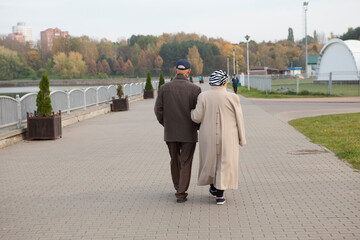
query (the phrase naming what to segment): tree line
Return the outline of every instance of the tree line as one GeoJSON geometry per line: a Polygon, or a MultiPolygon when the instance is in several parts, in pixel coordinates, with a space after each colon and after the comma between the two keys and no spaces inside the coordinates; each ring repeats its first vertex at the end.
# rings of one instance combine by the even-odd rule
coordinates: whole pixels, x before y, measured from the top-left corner
{"type": "MultiPolygon", "coordinates": [[[[246,42],[241,42],[234,44],[221,38],[209,38],[204,35],[181,33],[169,34],[165,33],[160,36],[144,35],[133,35],[129,39],[113,42],[106,39],[96,40],[86,36],[77,37],[69,36],[54,39],[51,51],[39,40],[32,49],[28,44],[23,44],[4,36],[0,38],[0,79],[7,79],[28,78],[37,79],[41,77],[43,69],[60,78],[78,78],[91,77],[96,78],[119,77],[144,77],[149,70],[153,75],[163,72],[165,76],[173,76],[175,62],[180,58],[186,58],[192,63],[192,76],[207,75],[217,69],[227,69],[227,62],[231,73],[233,68],[233,52],[235,51],[236,65],[240,72],[246,72],[246,42]]],[[[249,41],[249,66],[264,66],[280,69],[293,66],[304,66],[305,49],[304,40],[294,41],[293,30],[288,28],[288,38],[274,42],[262,42],[258,43],[252,40],[249,41]]],[[[312,36],[307,36],[308,48],[308,54],[318,54],[325,42],[323,34],[317,34],[315,30],[312,36]]],[[[347,33],[341,36],[331,36],[346,39],[359,39],[360,28],[353,29],[349,28],[347,33]]]]}

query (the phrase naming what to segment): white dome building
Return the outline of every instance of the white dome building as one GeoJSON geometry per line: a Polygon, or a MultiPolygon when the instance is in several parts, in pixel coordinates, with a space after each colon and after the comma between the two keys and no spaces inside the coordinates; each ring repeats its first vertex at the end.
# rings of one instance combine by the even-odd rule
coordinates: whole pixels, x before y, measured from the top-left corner
{"type": "Polygon", "coordinates": [[[332,74],[332,80],[339,81],[356,80],[360,80],[360,41],[356,40],[347,40],[343,41],[339,39],[332,39],[326,44],[325,44],[320,53],[317,63],[317,81],[325,80],[329,80],[330,71],[332,74]]]}

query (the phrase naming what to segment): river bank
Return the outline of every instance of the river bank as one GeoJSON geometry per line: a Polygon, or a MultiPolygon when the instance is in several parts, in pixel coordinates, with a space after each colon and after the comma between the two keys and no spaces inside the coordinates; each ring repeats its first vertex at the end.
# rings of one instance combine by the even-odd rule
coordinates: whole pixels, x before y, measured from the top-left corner
{"type": "MultiPolygon", "coordinates": [[[[118,78],[114,79],[110,78],[112,79],[67,79],[49,80],[50,84],[50,86],[98,86],[102,85],[121,84],[127,84],[132,83],[143,82],[147,79],[143,78],[118,78]]],[[[38,86],[40,80],[7,80],[3,81],[4,80],[0,81],[0,86],[1,88],[6,87],[23,87],[38,86]]]]}

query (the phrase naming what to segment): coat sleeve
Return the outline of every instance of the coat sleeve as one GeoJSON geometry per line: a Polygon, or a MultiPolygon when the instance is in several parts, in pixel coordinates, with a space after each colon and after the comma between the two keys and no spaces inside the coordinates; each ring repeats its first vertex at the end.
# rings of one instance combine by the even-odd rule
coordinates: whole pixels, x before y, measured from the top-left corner
{"type": "Polygon", "coordinates": [[[159,123],[164,126],[163,115],[163,95],[161,89],[160,91],[161,87],[158,92],[158,95],[155,103],[154,110],[156,117],[159,123]]]}
{"type": "Polygon", "coordinates": [[[246,145],[245,130],[243,115],[242,110],[240,103],[239,97],[236,94],[234,106],[235,114],[237,125],[238,132],[239,138],[239,142],[240,146],[242,146],[246,145]]]}
{"type": "Polygon", "coordinates": [[[202,120],[204,112],[204,104],[202,94],[200,94],[197,99],[197,103],[195,109],[191,110],[191,118],[193,122],[200,124],[202,120]]]}

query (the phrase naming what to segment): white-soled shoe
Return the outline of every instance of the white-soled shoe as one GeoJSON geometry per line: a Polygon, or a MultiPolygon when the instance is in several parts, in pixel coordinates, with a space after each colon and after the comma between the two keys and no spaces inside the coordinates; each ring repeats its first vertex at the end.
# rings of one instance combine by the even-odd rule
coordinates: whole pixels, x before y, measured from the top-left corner
{"type": "Polygon", "coordinates": [[[226,201],[224,197],[216,197],[216,201],[217,205],[223,205],[226,201]]]}

